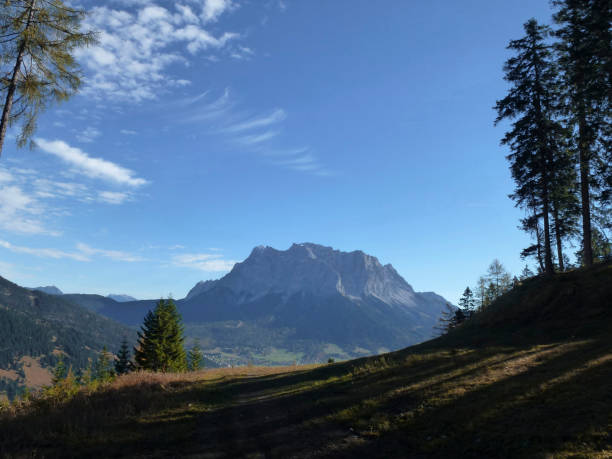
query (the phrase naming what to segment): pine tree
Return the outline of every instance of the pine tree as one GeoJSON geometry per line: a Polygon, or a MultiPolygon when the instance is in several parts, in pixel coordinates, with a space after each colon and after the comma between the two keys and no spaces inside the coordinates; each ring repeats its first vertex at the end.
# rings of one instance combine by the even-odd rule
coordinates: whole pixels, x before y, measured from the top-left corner
{"type": "Polygon", "coordinates": [[[106,382],[111,380],[114,376],[114,372],[111,355],[106,346],[105,345],[99,355],[94,367],[94,380],[101,382],[106,382]]]}
{"type": "MultiPolygon", "coordinates": [[[[157,356],[155,348],[158,341],[159,325],[158,317],[155,311],[149,311],[145,317],[141,329],[138,333],[138,337],[137,346],[134,350],[134,359],[137,366],[143,369],[155,371],[157,370],[159,365],[157,360],[157,356]]],[[[156,310],[159,308],[163,300],[159,301],[156,310]]]]}
{"type": "Polygon", "coordinates": [[[179,313],[172,299],[162,300],[157,303],[156,308],[148,313],[145,317],[142,329],[138,334],[138,344],[135,350],[135,361],[139,367],[147,370],[167,372],[179,372],[187,370],[187,360],[184,348],[184,334],[179,313]]]}
{"type": "Polygon", "coordinates": [[[556,45],[562,74],[565,119],[573,134],[573,146],[579,170],[581,215],[582,219],[582,263],[586,266],[591,266],[593,262],[592,210],[594,194],[603,188],[603,192],[599,196],[600,202],[605,206],[610,207],[609,197],[612,184],[612,177],[606,175],[612,172],[609,165],[612,158],[611,148],[612,50],[612,33],[610,26],[612,19],[612,3],[608,0],[553,0],[552,4],[558,8],[553,20],[561,27],[555,32],[560,41],[556,45]]]}
{"type": "Polygon", "coordinates": [[[497,115],[496,124],[505,119],[516,119],[504,137],[501,143],[510,146],[511,152],[507,157],[511,164],[512,175],[516,185],[515,191],[511,196],[516,202],[517,206],[530,209],[531,214],[542,217],[542,246],[544,250],[544,272],[551,275],[554,271],[551,243],[551,229],[550,216],[552,212],[553,196],[559,172],[555,169],[565,163],[556,159],[564,133],[563,126],[554,118],[558,105],[557,70],[552,57],[551,46],[545,42],[551,32],[547,26],[541,26],[533,19],[524,24],[525,37],[518,40],[512,40],[507,48],[516,54],[505,62],[505,78],[511,85],[508,95],[496,104],[497,115]]]}
{"type": "Polygon", "coordinates": [[[24,146],[34,133],[37,116],[52,101],[60,102],[67,99],[78,90],[81,83],[79,66],[74,58],[75,49],[94,43],[95,39],[94,33],[81,33],[80,28],[85,13],[66,5],[60,0],[4,0],[0,14],[0,75],[1,87],[4,92],[4,105],[0,121],[0,154],[8,127],[21,120],[21,131],[18,137],[18,146],[24,146]]]}
{"type": "Polygon", "coordinates": [[[127,374],[132,368],[132,364],[130,360],[130,353],[126,337],[125,339],[124,337],[117,355],[117,359],[115,362],[115,372],[119,375],[127,374]]]}
{"type": "Polygon", "coordinates": [[[190,371],[196,371],[200,370],[203,366],[203,354],[200,348],[199,342],[200,341],[196,340],[193,346],[190,350],[188,354],[188,366],[190,371]]]}
{"type": "Polygon", "coordinates": [[[524,280],[530,278],[534,276],[534,274],[528,266],[526,264],[522,271],[520,276],[520,280],[524,280]]]}
{"type": "Polygon", "coordinates": [[[52,382],[53,386],[55,386],[65,379],[68,373],[68,370],[64,362],[63,357],[60,357],[53,371],[52,382]]]}
{"type": "Polygon", "coordinates": [[[460,309],[462,309],[466,316],[470,316],[475,307],[475,301],[474,296],[471,290],[468,285],[464,291],[459,301],[459,305],[460,309]]]}

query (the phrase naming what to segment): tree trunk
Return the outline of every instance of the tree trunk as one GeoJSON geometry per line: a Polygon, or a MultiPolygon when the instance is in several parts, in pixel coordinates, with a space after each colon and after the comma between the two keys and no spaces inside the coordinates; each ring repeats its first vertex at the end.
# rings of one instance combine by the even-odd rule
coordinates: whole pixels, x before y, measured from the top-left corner
{"type": "Polygon", "coordinates": [[[560,271],[565,271],[564,265],[562,244],[562,240],[560,226],[558,207],[557,202],[553,203],[553,208],[555,228],[555,235],[557,248],[557,252],[559,267],[560,271]]]}
{"type": "Polygon", "coordinates": [[[578,148],[579,152],[580,177],[581,199],[582,224],[583,230],[583,245],[582,256],[584,266],[589,267],[593,265],[592,241],[590,201],[590,187],[589,183],[590,173],[590,159],[588,143],[586,138],[587,132],[586,119],[583,106],[581,105],[578,116],[579,130],[578,148]]]}
{"type": "Polygon", "coordinates": [[[545,273],[549,275],[554,273],[554,269],[552,259],[552,251],[550,237],[549,206],[548,191],[548,187],[546,182],[546,178],[544,178],[543,195],[543,215],[544,237],[544,263],[545,273]]]}
{"type": "MultiPolygon", "coordinates": [[[[25,39],[22,38],[18,51],[15,64],[9,84],[0,122],[0,157],[1,155],[11,112],[19,74],[23,60],[24,51],[26,46],[25,39]]],[[[36,0],[32,0],[29,6],[28,18],[24,30],[25,31],[29,28],[33,15],[35,3],[36,0]]]]}

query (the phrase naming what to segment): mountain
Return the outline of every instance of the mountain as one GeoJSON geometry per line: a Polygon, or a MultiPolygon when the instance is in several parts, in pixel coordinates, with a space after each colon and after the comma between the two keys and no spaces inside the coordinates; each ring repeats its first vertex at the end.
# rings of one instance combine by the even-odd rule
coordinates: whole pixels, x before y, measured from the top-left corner
{"type": "Polygon", "coordinates": [[[209,280],[205,281],[200,281],[190,290],[185,298],[187,300],[196,297],[196,296],[209,290],[215,285],[216,285],[217,281],[213,280],[209,280]]]}
{"type": "Polygon", "coordinates": [[[72,366],[75,371],[86,366],[89,358],[95,358],[99,350],[106,345],[112,351],[116,351],[123,337],[127,337],[130,342],[135,342],[135,332],[126,326],[90,311],[67,299],[65,295],[50,295],[41,291],[22,288],[0,276],[0,392],[5,392],[12,396],[21,386],[39,386],[50,382],[50,372],[61,356],[68,367],[72,366]]]}
{"type": "Polygon", "coordinates": [[[129,295],[123,294],[110,294],[106,297],[118,302],[122,303],[125,302],[138,301],[137,299],[129,295]]]}
{"type": "Polygon", "coordinates": [[[30,289],[31,290],[41,291],[50,295],[63,295],[63,293],[60,289],[55,286],[47,286],[43,287],[38,287],[30,289]]]}
{"type": "MultiPolygon", "coordinates": [[[[248,259],[235,265],[229,274],[218,280],[198,282],[184,298],[176,302],[183,319],[189,341],[198,338],[208,357],[220,364],[240,364],[249,363],[282,364],[321,361],[331,357],[342,359],[379,353],[424,341],[433,336],[433,329],[447,301],[436,293],[418,293],[389,265],[382,265],[376,258],[361,251],[343,252],[316,243],[294,244],[285,251],[263,246],[254,248],[248,259]]],[[[93,311],[133,327],[139,326],[148,310],[154,307],[156,300],[134,301],[119,303],[110,298],[97,295],[72,294],[63,296],[93,311]]]]}
{"type": "Polygon", "coordinates": [[[313,243],[293,244],[285,251],[263,246],[256,247],[245,261],[236,264],[230,273],[218,280],[198,283],[178,305],[189,331],[205,342],[232,348],[240,347],[240,352],[251,360],[269,363],[270,355],[278,357],[278,362],[289,363],[291,359],[305,361],[316,361],[330,356],[345,358],[376,353],[417,343],[432,337],[434,324],[448,301],[434,293],[418,293],[403,279],[391,265],[382,265],[376,258],[361,251],[347,253],[313,243]]]}

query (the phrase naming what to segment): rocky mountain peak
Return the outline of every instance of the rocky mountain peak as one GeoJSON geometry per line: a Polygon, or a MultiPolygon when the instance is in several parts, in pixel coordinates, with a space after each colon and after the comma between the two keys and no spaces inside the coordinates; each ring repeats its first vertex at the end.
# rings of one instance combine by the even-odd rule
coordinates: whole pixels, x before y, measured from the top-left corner
{"type": "Polygon", "coordinates": [[[241,263],[237,263],[229,274],[217,281],[209,281],[196,285],[186,298],[191,298],[216,286],[222,286],[236,293],[246,301],[272,293],[277,293],[287,297],[300,292],[321,296],[327,296],[338,294],[354,299],[362,299],[371,295],[386,303],[407,305],[414,304],[414,291],[396,271],[391,265],[383,266],[378,259],[359,250],[351,252],[344,252],[325,246],[307,242],[293,244],[286,250],[278,250],[268,246],[258,246],[253,249],[249,257],[241,263]]]}

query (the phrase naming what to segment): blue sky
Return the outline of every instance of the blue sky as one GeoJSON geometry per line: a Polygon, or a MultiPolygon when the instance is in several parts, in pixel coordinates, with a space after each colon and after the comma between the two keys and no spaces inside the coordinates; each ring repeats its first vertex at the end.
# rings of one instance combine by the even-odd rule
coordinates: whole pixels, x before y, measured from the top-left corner
{"type": "Polygon", "coordinates": [[[513,189],[503,147],[498,146],[505,126],[495,127],[493,105],[506,91],[502,73],[508,40],[522,36],[522,24],[531,17],[550,22],[549,0],[485,0],[413,2],[254,0],[118,0],[101,2],[89,0],[80,2],[90,13],[86,26],[100,31],[100,44],[77,54],[86,76],[82,92],[73,99],[46,112],[40,119],[35,150],[16,150],[13,133],[6,142],[0,162],[0,275],[26,286],[55,284],[65,292],[130,294],[139,298],[183,297],[198,280],[221,277],[258,244],[286,250],[293,242],[313,242],[348,251],[359,249],[393,265],[417,291],[435,291],[456,302],[466,285],[473,285],[493,258],[499,258],[512,273],[524,266],[518,255],[529,239],[516,228],[521,214],[507,196],[513,189]]]}

